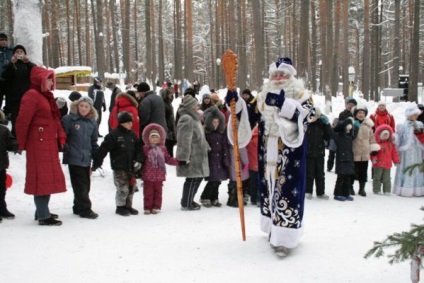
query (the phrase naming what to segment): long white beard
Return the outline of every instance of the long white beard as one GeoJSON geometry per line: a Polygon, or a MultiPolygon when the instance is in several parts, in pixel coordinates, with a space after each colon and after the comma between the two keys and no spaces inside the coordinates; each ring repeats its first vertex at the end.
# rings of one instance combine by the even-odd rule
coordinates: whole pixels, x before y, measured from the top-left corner
{"type": "Polygon", "coordinates": [[[274,81],[270,80],[263,85],[262,90],[257,96],[258,108],[261,113],[262,113],[265,120],[265,134],[278,134],[278,127],[274,120],[274,115],[277,110],[276,107],[269,106],[265,104],[266,94],[270,92],[272,93],[279,94],[283,88],[285,92],[285,98],[289,98],[297,100],[302,102],[306,100],[306,95],[301,96],[304,90],[304,84],[302,80],[291,77],[290,79],[281,81],[274,81]]]}

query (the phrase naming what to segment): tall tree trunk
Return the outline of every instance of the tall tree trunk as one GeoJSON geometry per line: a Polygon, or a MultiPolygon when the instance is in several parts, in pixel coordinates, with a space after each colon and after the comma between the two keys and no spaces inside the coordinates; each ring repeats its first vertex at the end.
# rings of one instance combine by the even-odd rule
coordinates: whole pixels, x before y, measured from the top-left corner
{"type": "Polygon", "coordinates": [[[410,78],[408,90],[408,101],[413,101],[418,102],[418,92],[417,92],[419,72],[419,54],[420,46],[419,42],[420,12],[420,0],[414,0],[413,26],[413,30],[411,46],[410,53],[410,72],[409,70],[410,78]]]}
{"type": "MultiPolygon", "coordinates": [[[[318,94],[319,90],[317,86],[317,51],[318,53],[317,46],[318,39],[317,30],[316,8],[316,2],[317,1],[313,0],[311,2],[310,12],[311,22],[311,61],[312,59],[311,66],[311,74],[312,90],[318,94]]],[[[322,65],[322,60],[321,63],[322,65]]]]}
{"type": "Polygon", "coordinates": [[[309,83],[308,72],[308,68],[310,60],[308,53],[310,41],[309,38],[309,15],[310,17],[309,11],[310,1],[302,1],[300,8],[300,21],[299,30],[298,59],[298,63],[296,67],[298,72],[298,76],[305,78],[309,83]]]}
{"type": "MultiPolygon", "coordinates": [[[[363,52],[362,75],[362,89],[364,96],[365,100],[369,100],[370,82],[370,52],[363,52]]],[[[369,6],[370,8],[369,0],[364,0],[364,31],[363,50],[370,50],[370,26],[369,22],[370,18],[370,13],[369,6]]]]}
{"type": "Polygon", "coordinates": [[[265,4],[261,1],[253,1],[252,5],[253,17],[255,19],[253,22],[254,53],[255,62],[253,70],[253,88],[258,89],[261,87],[263,78],[266,74],[266,65],[265,52],[264,48],[265,48],[264,36],[263,16],[261,12],[263,10],[261,6],[265,4]]]}
{"type": "Polygon", "coordinates": [[[78,0],[74,3],[76,4],[75,15],[75,29],[77,32],[77,38],[78,54],[79,64],[80,66],[84,65],[83,62],[82,53],[83,55],[82,48],[82,35],[81,24],[82,26],[81,17],[81,5],[80,0],[78,0]]]}
{"type": "Polygon", "coordinates": [[[184,55],[182,46],[183,42],[182,33],[182,29],[181,2],[179,1],[175,1],[174,5],[175,11],[174,15],[175,29],[175,37],[176,39],[174,45],[174,62],[175,66],[174,67],[175,73],[174,77],[178,80],[182,80],[184,79],[183,68],[183,63],[184,55]]]}
{"type": "Polygon", "coordinates": [[[62,51],[61,44],[60,35],[58,23],[59,23],[59,14],[58,3],[55,1],[51,1],[51,25],[52,31],[51,35],[52,39],[52,54],[51,52],[52,60],[52,68],[56,68],[62,65],[61,58],[61,49],[62,51]]]}
{"type": "Polygon", "coordinates": [[[66,13],[67,33],[67,65],[69,66],[73,66],[74,64],[74,60],[73,41],[73,30],[71,26],[70,14],[71,16],[70,9],[69,0],[66,0],[66,13]]]}
{"type": "MultiPolygon", "coordinates": [[[[43,64],[49,67],[51,66],[51,49],[52,43],[51,45],[52,40],[52,36],[50,33],[48,36],[43,39],[43,64]]],[[[50,32],[51,30],[50,20],[49,13],[49,8],[48,1],[50,0],[46,0],[45,4],[43,8],[43,25],[44,33],[50,32]]]]}
{"type": "Polygon", "coordinates": [[[246,8],[245,0],[238,0],[237,7],[237,42],[238,68],[238,72],[237,85],[242,89],[246,88],[247,75],[247,71],[246,64],[247,66],[246,55],[246,50],[245,33],[242,31],[246,31],[246,25],[244,21],[245,20],[246,8]]]}
{"type": "MultiPolygon", "coordinates": [[[[351,86],[353,91],[353,85],[354,81],[350,81],[349,74],[349,67],[351,63],[349,59],[349,30],[349,0],[343,0],[342,15],[342,26],[343,30],[341,43],[342,42],[341,62],[343,81],[343,92],[346,97],[352,94],[349,91],[351,86]]],[[[337,43],[337,38],[336,41],[337,43]]]]}
{"type": "Polygon", "coordinates": [[[131,54],[130,49],[130,18],[130,0],[125,0],[124,3],[124,7],[121,7],[124,13],[122,17],[120,18],[124,20],[124,22],[122,32],[123,45],[124,67],[124,72],[125,72],[127,76],[127,80],[131,79],[130,78],[131,72],[131,65],[130,58],[131,54]]]}
{"type": "Polygon", "coordinates": [[[146,59],[146,64],[145,66],[147,75],[149,79],[154,85],[153,71],[153,69],[152,64],[153,66],[151,51],[152,53],[152,47],[151,49],[152,43],[151,35],[150,18],[150,0],[145,0],[145,39],[146,59]]]}
{"type": "Polygon", "coordinates": [[[96,13],[92,5],[92,10],[93,18],[96,23],[94,26],[95,35],[96,57],[97,72],[99,77],[104,78],[105,69],[105,65],[104,42],[104,35],[103,12],[103,0],[96,0],[96,13]]]}
{"type": "Polygon", "coordinates": [[[161,86],[163,82],[165,82],[165,77],[167,78],[166,79],[169,79],[169,74],[165,75],[164,73],[165,69],[164,50],[164,42],[163,44],[164,39],[163,35],[162,14],[162,0],[159,0],[158,21],[158,65],[159,79],[161,86]]]}
{"type": "Polygon", "coordinates": [[[395,0],[394,3],[394,11],[395,15],[394,20],[394,32],[393,53],[393,78],[391,81],[391,87],[393,88],[397,88],[398,86],[399,75],[400,57],[400,4],[401,0],[395,0]]]}
{"type": "Polygon", "coordinates": [[[193,78],[194,65],[193,62],[193,40],[192,19],[192,2],[191,0],[187,0],[183,3],[185,3],[186,26],[187,33],[187,37],[186,42],[187,47],[186,51],[187,51],[185,59],[185,73],[186,77],[190,80],[194,79],[193,78]]]}
{"type": "MultiPolygon", "coordinates": [[[[86,34],[85,43],[86,65],[88,66],[92,66],[92,56],[91,51],[92,49],[91,44],[90,25],[89,9],[88,6],[89,6],[88,2],[89,1],[85,2],[85,30],[86,34]]],[[[95,28],[95,23],[93,23],[93,27],[95,28]]],[[[92,0],[91,1],[91,5],[93,5],[93,4],[92,0]]]]}

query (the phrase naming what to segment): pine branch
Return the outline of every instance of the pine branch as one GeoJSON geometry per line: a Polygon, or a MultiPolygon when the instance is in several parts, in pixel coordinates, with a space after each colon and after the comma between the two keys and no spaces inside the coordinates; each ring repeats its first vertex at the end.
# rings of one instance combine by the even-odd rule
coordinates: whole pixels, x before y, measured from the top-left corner
{"type": "MultiPolygon", "coordinates": [[[[364,255],[364,258],[368,258],[374,255],[377,259],[385,255],[384,251],[389,248],[399,247],[393,254],[388,254],[389,262],[391,264],[401,262],[406,260],[410,260],[414,255],[417,255],[417,251],[419,247],[424,247],[424,224],[422,225],[412,224],[409,232],[396,233],[389,235],[383,242],[374,242],[374,246],[364,255]]],[[[424,207],[421,207],[421,210],[424,211],[424,207]]]]}
{"type": "Polygon", "coordinates": [[[414,169],[417,168],[418,168],[419,172],[423,173],[424,171],[424,162],[422,163],[414,164],[405,168],[404,171],[404,173],[408,173],[411,176],[413,172],[414,169]]]}

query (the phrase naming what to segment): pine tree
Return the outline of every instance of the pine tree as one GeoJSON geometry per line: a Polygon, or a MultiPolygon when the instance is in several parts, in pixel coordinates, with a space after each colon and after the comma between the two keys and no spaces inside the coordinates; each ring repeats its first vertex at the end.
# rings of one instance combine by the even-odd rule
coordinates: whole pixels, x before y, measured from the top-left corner
{"type": "MultiPolygon", "coordinates": [[[[363,257],[368,258],[375,254],[376,259],[385,255],[384,250],[388,248],[399,247],[393,254],[387,255],[390,264],[401,262],[407,260],[411,260],[411,278],[412,282],[419,282],[419,272],[422,267],[421,260],[424,256],[424,224],[420,225],[412,224],[410,231],[389,235],[386,239],[381,242],[374,242],[374,246],[363,257]]],[[[424,211],[424,206],[420,209],[424,211]]]]}

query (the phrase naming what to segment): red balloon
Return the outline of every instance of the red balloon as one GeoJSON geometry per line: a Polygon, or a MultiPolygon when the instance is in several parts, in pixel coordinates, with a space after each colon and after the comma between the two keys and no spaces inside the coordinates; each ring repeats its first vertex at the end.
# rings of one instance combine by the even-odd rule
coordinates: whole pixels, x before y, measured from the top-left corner
{"type": "Polygon", "coordinates": [[[11,187],[13,183],[13,180],[11,175],[7,173],[6,174],[6,189],[12,188],[11,187]]]}

